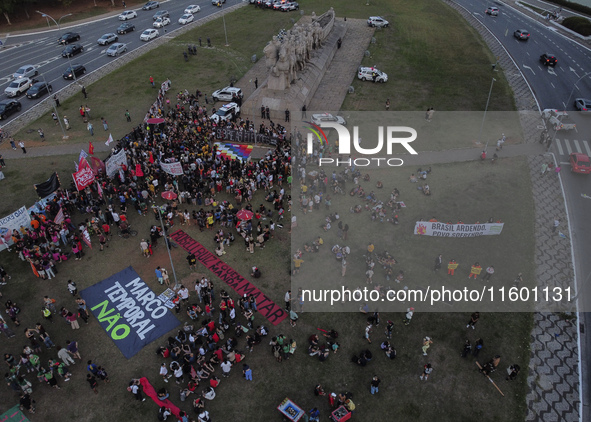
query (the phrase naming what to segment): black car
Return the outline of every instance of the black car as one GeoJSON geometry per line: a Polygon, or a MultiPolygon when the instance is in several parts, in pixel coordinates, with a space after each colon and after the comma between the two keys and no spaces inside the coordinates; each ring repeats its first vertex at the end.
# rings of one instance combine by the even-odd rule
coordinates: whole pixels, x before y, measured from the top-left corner
{"type": "Polygon", "coordinates": [[[38,98],[42,97],[44,95],[52,92],[52,88],[51,84],[47,84],[46,82],[35,82],[27,92],[27,98],[31,99],[38,98]]]}
{"type": "Polygon", "coordinates": [[[75,64],[70,67],[69,66],[63,74],[63,78],[66,79],[73,79],[75,74],[76,78],[77,77],[85,73],[86,71],[85,67],[83,65],[79,64],[75,64]]]}
{"type": "Polygon", "coordinates": [[[123,23],[117,28],[116,32],[119,34],[125,34],[127,33],[135,30],[135,26],[133,24],[126,22],[124,23],[123,23]]]}
{"type": "Polygon", "coordinates": [[[79,44],[73,44],[68,46],[63,50],[62,55],[63,58],[71,57],[80,53],[84,50],[83,46],[79,44]]]}
{"type": "Polygon", "coordinates": [[[545,53],[540,56],[540,61],[543,65],[548,66],[554,66],[557,64],[557,60],[555,56],[549,53],[545,53]]]}
{"type": "Polygon", "coordinates": [[[5,119],[9,116],[15,113],[20,111],[22,107],[20,102],[16,100],[10,99],[0,101],[0,119],[5,119]]]}
{"type": "Polygon", "coordinates": [[[64,44],[64,45],[68,44],[72,42],[79,41],[81,36],[77,33],[71,32],[67,32],[60,37],[58,41],[59,44],[64,44]]]}

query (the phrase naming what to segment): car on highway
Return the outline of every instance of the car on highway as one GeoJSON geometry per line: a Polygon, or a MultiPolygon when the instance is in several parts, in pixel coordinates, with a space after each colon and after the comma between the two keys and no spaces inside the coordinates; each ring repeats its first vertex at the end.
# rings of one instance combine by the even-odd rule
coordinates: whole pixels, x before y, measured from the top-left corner
{"type": "Polygon", "coordinates": [[[79,41],[81,36],[77,33],[72,32],[68,32],[64,34],[58,39],[58,43],[66,45],[72,42],[79,41]]]}
{"type": "Polygon", "coordinates": [[[153,26],[156,28],[161,28],[170,24],[171,22],[169,18],[167,17],[160,17],[153,22],[153,26]]]}
{"type": "Polygon", "coordinates": [[[134,11],[125,11],[119,15],[118,18],[118,19],[123,21],[135,18],[137,17],[137,13],[134,11]]]}
{"type": "Polygon", "coordinates": [[[212,120],[216,123],[227,121],[231,119],[236,116],[238,116],[240,112],[240,108],[237,103],[232,102],[227,104],[226,104],[219,108],[210,118],[212,120]]]}
{"type": "Polygon", "coordinates": [[[34,65],[28,64],[30,65],[24,65],[19,68],[15,73],[13,73],[12,77],[16,79],[22,78],[26,78],[38,75],[38,71],[36,69],[34,65]]]}
{"type": "Polygon", "coordinates": [[[358,67],[357,77],[363,81],[368,81],[368,80],[376,82],[385,83],[388,79],[388,75],[375,67],[358,67]],[[375,76],[375,81],[374,79],[375,76]]]}
{"type": "Polygon", "coordinates": [[[19,96],[27,91],[36,80],[34,81],[28,78],[21,78],[15,80],[5,89],[4,93],[10,98],[19,96]]]}
{"type": "Polygon", "coordinates": [[[84,47],[80,44],[72,44],[70,45],[69,45],[64,49],[61,56],[65,58],[72,57],[84,51],[84,47]]]}
{"type": "Polygon", "coordinates": [[[190,5],[186,7],[184,11],[184,14],[193,14],[199,12],[201,10],[199,5],[190,5]]]}
{"type": "Polygon", "coordinates": [[[368,18],[367,22],[369,27],[384,27],[384,28],[388,27],[389,23],[388,21],[383,18],[379,16],[373,16],[368,18]]]}
{"type": "Polygon", "coordinates": [[[148,41],[153,39],[159,36],[159,31],[155,29],[146,29],[140,36],[140,40],[143,41],[148,41]]]}
{"type": "Polygon", "coordinates": [[[280,9],[282,11],[287,12],[297,10],[299,9],[299,5],[297,2],[294,1],[283,3],[280,9]]]}
{"type": "Polygon", "coordinates": [[[517,29],[519,30],[514,31],[514,37],[518,39],[519,40],[523,40],[527,41],[529,39],[530,35],[530,34],[527,30],[521,29],[517,29]]]}
{"type": "Polygon", "coordinates": [[[39,98],[47,94],[52,92],[52,85],[45,82],[36,82],[31,86],[27,92],[26,96],[30,99],[34,99],[39,98]]]}
{"type": "Polygon", "coordinates": [[[74,79],[74,76],[78,77],[86,72],[86,68],[83,65],[79,64],[73,64],[72,66],[67,68],[64,72],[63,74],[63,78],[67,80],[72,79],[74,79]]]}
{"type": "Polygon", "coordinates": [[[485,14],[487,14],[491,16],[498,16],[499,12],[499,11],[498,7],[491,6],[486,9],[485,14]]]}
{"type": "Polygon", "coordinates": [[[555,66],[557,63],[557,59],[553,54],[547,53],[545,53],[540,56],[540,61],[543,65],[548,66],[555,66]]]}
{"type": "Polygon", "coordinates": [[[240,88],[228,86],[227,87],[214,91],[211,96],[214,101],[232,101],[236,98],[243,98],[243,94],[240,88]]]}
{"type": "Polygon", "coordinates": [[[4,120],[9,116],[15,113],[20,111],[22,107],[21,103],[16,100],[7,99],[9,100],[4,100],[0,101],[0,119],[4,120]]]}
{"type": "Polygon", "coordinates": [[[194,21],[194,16],[191,14],[185,14],[181,16],[178,21],[179,24],[184,25],[190,23],[194,21]]]}
{"type": "Polygon", "coordinates": [[[226,0],[212,0],[212,5],[216,5],[226,3],[226,0]]]}
{"type": "Polygon", "coordinates": [[[153,18],[154,22],[155,21],[160,18],[166,17],[169,18],[169,13],[167,10],[163,10],[155,13],[152,18],[153,18]]]}
{"type": "Polygon", "coordinates": [[[135,26],[133,24],[126,22],[125,22],[118,27],[116,31],[117,33],[122,35],[135,30],[135,26]]]}
{"type": "Polygon", "coordinates": [[[583,112],[591,112],[591,100],[582,98],[576,98],[574,102],[574,105],[577,110],[583,112]]]}
{"type": "Polygon", "coordinates": [[[159,8],[160,5],[158,1],[148,1],[142,8],[142,10],[151,10],[157,8],[159,8]]]}
{"type": "Polygon", "coordinates": [[[126,44],[122,43],[114,43],[108,48],[106,52],[107,56],[115,57],[126,52],[127,50],[126,44]]]}
{"type": "Polygon", "coordinates": [[[571,166],[571,172],[582,174],[591,174],[591,163],[589,158],[586,154],[580,153],[571,153],[569,157],[569,161],[571,166]]]}
{"type": "Polygon", "coordinates": [[[97,42],[100,45],[107,45],[118,41],[118,36],[114,33],[107,33],[109,34],[105,34],[98,39],[97,42]]]}
{"type": "Polygon", "coordinates": [[[321,123],[326,122],[332,122],[337,123],[342,125],[346,125],[346,120],[340,116],[335,116],[329,113],[321,113],[317,114],[313,114],[311,118],[311,122],[317,125],[321,125],[321,123]]]}

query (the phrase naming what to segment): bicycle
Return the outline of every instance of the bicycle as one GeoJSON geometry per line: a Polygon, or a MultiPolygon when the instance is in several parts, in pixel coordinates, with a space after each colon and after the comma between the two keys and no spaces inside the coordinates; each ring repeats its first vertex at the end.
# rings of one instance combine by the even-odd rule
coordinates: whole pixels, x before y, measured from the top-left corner
{"type": "Polygon", "coordinates": [[[130,237],[130,236],[133,237],[137,236],[138,232],[129,227],[125,230],[120,230],[118,234],[119,236],[126,239],[130,237]]]}

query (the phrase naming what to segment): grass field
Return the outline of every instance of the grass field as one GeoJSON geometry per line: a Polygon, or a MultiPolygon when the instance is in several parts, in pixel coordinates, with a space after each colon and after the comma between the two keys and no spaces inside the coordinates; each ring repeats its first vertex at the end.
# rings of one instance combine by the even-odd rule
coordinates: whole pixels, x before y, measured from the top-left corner
{"type": "MultiPolygon", "coordinates": [[[[470,313],[433,313],[418,309],[410,326],[402,325],[402,312],[382,313],[382,324],[374,329],[372,349],[374,360],[364,369],[350,363],[351,356],[369,347],[362,337],[367,317],[359,313],[303,313],[294,329],[286,321],[271,330],[272,336],[282,332],[299,343],[294,358],[276,364],[265,341],[246,357],[255,374],[253,383],[241,379],[240,368],[234,368],[230,378],[222,380],[216,400],[207,404],[214,420],[282,420],[276,406],[287,396],[306,409],[318,406],[324,420],[328,414],[327,400],[313,396],[314,385],[321,382],[327,391],[352,391],[357,408],[354,420],[367,421],[434,419],[444,421],[519,421],[525,413],[525,374],[529,358],[529,333],[533,322],[529,313],[484,313],[475,331],[464,329],[470,313]],[[485,341],[480,363],[499,353],[502,357],[500,369],[492,376],[505,393],[504,399],[476,369],[473,358],[462,359],[458,356],[466,338],[474,342],[480,336],[485,341]],[[339,330],[341,350],[323,363],[306,355],[307,338],[319,328],[339,330]],[[397,360],[388,362],[379,349],[387,319],[396,322],[392,341],[398,352],[397,360]],[[515,362],[524,369],[515,383],[504,382],[504,369],[515,362]],[[369,395],[369,382],[375,373],[383,380],[378,397],[369,395]],[[427,360],[421,354],[420,347],[424,335],[435,340],[427,360]],[[436,369],[427,383],[418,378],[428,360],[436,369]]],[[[518,158],[500,161],[499,166],[484,168],[477,163],[435,166],[429,181],[434,196],[423,197],[406,181],[413,169],[404,168],[385,176],[382,196],[398,186],[407,205],[398,227],[369,223],[367,214],[347,215],[347,202],[332,202],[352,225],[350,246],[359,252],[368,238],[397,257],[410,281],[420,282],[445,280],[443,273],[433,278],[430,271],[435,255],[443,252],[445,260],[454,256],[464,266],[474,260],[496,264],[495,283],[510,283],[518,271],[533,275],[533,247],[532,204],[529,184],[514,182],[528,179],[527,163],[518,158]],[[422,239],[410,235],[415,219],[434,215],[443,221],[461,219],[468,222],[495,217],[507,222],[506,233],[484,239],[422,239]],[[506,250],[512,258],[500,264],[506,250]]],[[[301,8],[319,14],[333,4],[338,15],[363,18],[381,14],[392,22],[392,28],[377,33],[378,44],[370,46],[373,57],[384,57],[376,64],[389,74],[393,110],[423,110],[433,105],[437,110],[482,110],[490,84],[490,54],[474,31],[464,26],[455,12],[431,0],[410,3],[377,1],[362,9],[356,2],[323,2],[301,2],[301,8]],[[441,38],[424,37],[431,32],[441,33],[441,38]],[[455,65],[440,65],[455,58],[455,65]],[[469,71],[470,78],[456,77],[469,71]]],[[[171,78],[174,91],[199,89],[208,93],[245,73],[252,53],[260,56],[265,43],[281,28],[288,28],[294,15],[245,8],[226,17],[231,48],[223,48],[223,30],[217,21],[200,27],[87,88],[89,100],[79,97],[63,102],[63,109],[72,121],[71,141],[84,143],[100,138],[100,117],[105,116],[116,139],[133,127],[124,121],[125,108],[138,123],[156,94],[147,81],[151,74],[158,81],[171,78]],[[199,49],[197,60],[182,61],[181,52],[188,42],[194,44],[210,35],[214,49],[199,49]],[[96,136],[91,139],[76,112],[81,103],[91,107],[96,136]]],[[[181,403],[175,383],[164,384],[157,373],[162,359],[154,354],[157,344],[149,345],[128,362],[94,319],[75,333],[57,317],[53,324],[44,324],[57,345],[73,338],[79,342],[84,363],[89,358],[107,367],[112,381],[95,396],[85,383],[85,365],[76,364],[72,382],[60,382],[60,392],[33,381],[39,411],[30,420],[94,422],[155,419],[157,408],[153,402],[137,403],[125,388],[131,377],[147,376],[156,388],[167,386],[175,403],[190,411],[189,402],[181,403]]],[[[39,310],[44,294],[57,298],[57,305],[75,307],[65,285],[69,277],[77,281],[80,291],[131,264],[156,293],[162,290],[153,277],[155,266],[170,267],[162,244],[148,261],[140,255],[139,237],[146,235],[154,217],[130,216],[131,222],[141,235],[127,241],[116,237],[106,251],[89,250],[83,261],[71,261],[60,266],[57,279],[49,281],[34,279],[27,264],[3,252],[2,263],[14,277],[1,293],[21,305],[22,327],[31,327],[42,318],[39,310]]],[[[282,304],[285,291],[290,288],[289,272],[292,240],[284,226],[266,248],[249,255],[238,240],[223,259],[245,277],[253,264],[262,267],[263,277],[253,283],[278,304],[282,304]]],[[[6,178],[0,185],[5,213],[34,200],[32,184],[42,182],[56,169],[67,186],[76,156],[13,160],[5,170],[6,178]]],[[[384,101],[371,84],[356,85],[356,93],[347,99],[344,109],[381,109],[384,101]]],[[[316,279],[339,270],[326,250],[308,261],[298,278],[316,279]]],[[[190,284],[204,272],[190,273],[180,248],[171,251],[179,280],[190,284]]],[[[491,110],[513,110],[513,104],[506,83],[500,77],[498,95],[491,104],[491,110]]],[[[18,354],[26,341],[21,328],[16,339],[3,340],[3,352],[18,354]]],[[[184,230],[213,251],[213,231],[201,233],[192,225],[184,230]]],[[[302,217],[294,204],[301,225],[317,229],[325,215],[324,211],[302,217]]],[[[49,145],[59,145],[59,135],[48,116],[42,121],[49,145]]],[[[16,402],[9,389],[0,390],[0,411],[16,402]]],[[[362,264],[358,260],[346,277],[356,286],[362,264]]],[[[335,233],[327,233],[325,249],[335,241],[335,233]]],[[[258,192],[252,205],[264,202],[263,193],[258,192]]],[[[43,351],[42,361],[54,356],[53,351],[43,351]]],[[[267,325],[260,315],[254,323],[267,325]]],[[[37,129],[41,124],[35,121],[28,129],[37,129]]],[[[32,137],[24,129],[19,138],[32,137]]],[[[75,222],[87,217],[76,215],[75,222]]],[[[223,284],[214,277],[216,287],[223,284]]],[[[297,204],[297,186],[293,191],[297,204]]]]}

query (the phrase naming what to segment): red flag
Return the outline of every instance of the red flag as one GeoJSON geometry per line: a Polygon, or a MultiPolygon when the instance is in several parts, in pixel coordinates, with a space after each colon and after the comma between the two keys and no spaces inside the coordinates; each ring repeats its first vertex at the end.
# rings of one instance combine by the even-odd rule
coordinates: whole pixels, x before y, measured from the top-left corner
{"type": "Polygon", "coordinates": [[[101,197],[102,199],[103,194],[103,190],[100,184],[100,182],[99,184],[97,180],[97,190],[100,198],[101,197]]]}
{"type": "Polygon", "coordinates": [[[93,155],[94,153],[94,147],[91,141],[89,141],[89,146],[88,150],[90,155],[93,155]]]}
{"type": "Polygon", "coordinates": [[[90,157],[90,162],[92,169],[95,174],[97,174],[99,170],[105,171],[105,163],[100,159],[96,157],[90,157]]]}
{"type": "Polygon", "coordinates": [[[78,165],[78,171],[79,171],[86,168],[90,168],[90,166],[86,158],[81,158],[78,165]]]}
{"type": "Polygon", "coordinates": [[[144,174],[141,168],[141,166],[140,164],[136,164],[136,168],[135,170],[136,176],[140,177],[144,176],[144,174]]]}
{"type": "Polygon", "coordinates": [[[82,168],[77,172],[72,175],[74,179],[75,185],[78,191],[82,190],[89,185],[95,180],[95,175],[87,164],[87,168],[82,168]]]}
{"type": "Polygon", "coordinates": [[[58,213],[54,219],[54,223],[59,224],[60,224],[65,220],[65,216],[62,208],[61,207],[58,213]]]}
{"type": "Polygon", "coordinates": [[[153,164],[154,162],[154,158],[152,153],[150,150],[149,155],[149,162],[153,164]]]}

